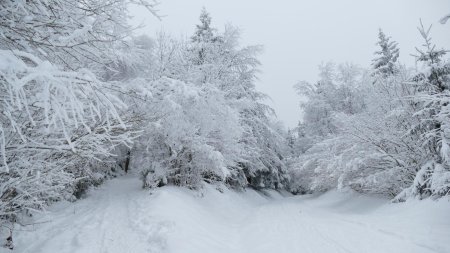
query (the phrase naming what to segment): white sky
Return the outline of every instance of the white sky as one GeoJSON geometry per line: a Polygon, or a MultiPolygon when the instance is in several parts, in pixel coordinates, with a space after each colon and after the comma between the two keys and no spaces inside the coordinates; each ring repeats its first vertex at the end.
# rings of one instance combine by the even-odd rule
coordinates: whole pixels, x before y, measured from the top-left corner
{"type": "Polygon", "coordinates": [[[332,61],[337,63],[352,62],[365,67],[369,67],[376,45],[378,28],[382,28],[384,32],[399,43],[401,56],[400,61],[412,66],[415,60],[409,55],[415,52],[414,47],[422,44],[416,28],[421,17],[425,25],[433,24],[432,37],[438,47],[450,48],[450,22],[443,26],[437,21],[450,12],[450,0],[308,0],[280,0],[276,1],[262,0],[160,0],[159,11],[164,17],[160,22],[140,7],[131,9],[134,24],[142,23],[147,26],[139,32],[152,36],[161,28],[175,36],[190,36],[193,32],[203,5],[211,13],[213,26],[222,31],[225,25],[230,23],[242,29],[242,45],[260,44],[264,46],[264,52],[260,57],[262,64],[260,78],[256,88],[266,93],[273,99],[268,102],[276,111],[279,119],[289,127],[294,127],[302,116],[299,106],[299,99],[292,87],[299,80],[316,81],[318,72],[317,67],[321,62],[332,61]]]}

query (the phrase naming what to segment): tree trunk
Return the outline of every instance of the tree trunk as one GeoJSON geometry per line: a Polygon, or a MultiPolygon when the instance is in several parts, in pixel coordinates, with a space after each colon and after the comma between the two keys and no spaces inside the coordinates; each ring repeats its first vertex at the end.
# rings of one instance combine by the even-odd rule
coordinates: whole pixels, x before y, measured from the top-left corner
{"type": "Polygon", "coordinates": [[[127,152],[126,161],[125,159],[124,169],[125,173],[128,173],[130,160],[131,156],[131,150],[128,150],[127,152]]]}

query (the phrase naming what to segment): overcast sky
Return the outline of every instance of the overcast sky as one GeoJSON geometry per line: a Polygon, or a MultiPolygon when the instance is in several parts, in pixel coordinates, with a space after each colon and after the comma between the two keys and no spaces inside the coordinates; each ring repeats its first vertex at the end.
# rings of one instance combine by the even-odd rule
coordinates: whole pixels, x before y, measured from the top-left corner
{"type": "Polygon", "coordinates": [[[414,46],[423,44],[416,29],[420,17],[425,25],[433,24],[432,35],[435,43],[440,47],[450,48],[450,22],[445,25],[438,23],[440,18],[450,13],[450,0],[308,0],[281,0],[275,1],[258,0],[160,0],[159,11],[164,17],[160,22],[140,7],[131,9],[134,24],[143,23],[146,27],[138,32],[152,36],[159,30],[163,29],[175,36],[190,36],[193,32],[203,5],[211,13],[213,26],[222,31],[225,25],[230,23],[242,29],[242,45],[260,44],[264,46],[264,52],[260,58],[262,64],[260,78],[256,88],[266,93],[273,99],[268,102],[276,110],[278,117],[288,127],[294,127],[301,117],[298,97],[292,87],[299,80],[316,81],[318,72],[317,67],[321,62],[332,61],[337,62],[352,62],[365,67],[369,67],[376,45],[378,28],[382,28],[384,32],[398,42],[401,52],[400,61],[409,65],[414,66],[414,58],[409,55],[415,52],[414,46]]]}

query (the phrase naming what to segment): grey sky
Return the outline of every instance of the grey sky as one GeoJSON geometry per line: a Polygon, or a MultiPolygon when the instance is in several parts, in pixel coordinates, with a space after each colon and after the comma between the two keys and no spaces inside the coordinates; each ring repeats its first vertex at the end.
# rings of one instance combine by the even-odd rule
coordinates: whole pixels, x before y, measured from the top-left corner
{"type": "Polygon", "coordinates": [[[264,45],[264,52],[260,58],[262,63],[260,79],[257,85],[258,90],[265,92],[273,99],[270,103],[275,109],[279,118],[289,127],[294,127],[300,118],[299,98],[291,87],[300,80],[315,81],[317,77],[317,66],[322,62],[328,61],[341,62],[353,62],[365,67],[369,66],[375,50],[378,28],[382,28],[386,33],[399,43],[401,52],[400,61],[409,65],[414,65],[414,59],[409,55],[415,51],[414,47],[422,44],[416,28],[421,17],[425,25],[433,24],[432,35],[435,43],[440,47],[450,48],[450,24],[442,25],[438,23],[439,19],[450,12],[450,0],[320,0],[316,1],[288,0],[271,1],[261,0],[160,0],[160,13],[166,16],[160,21],[150,16],[150,14],[141,8],[131,9],[135,24],[143,23],[147,26],[140,31],[151,36],[162,29],[176,36],[191,36],[203,5],[211,13],[213,25],[221,31],[228,22],[242,29],[242,45],[259,44],[264,45]]]}

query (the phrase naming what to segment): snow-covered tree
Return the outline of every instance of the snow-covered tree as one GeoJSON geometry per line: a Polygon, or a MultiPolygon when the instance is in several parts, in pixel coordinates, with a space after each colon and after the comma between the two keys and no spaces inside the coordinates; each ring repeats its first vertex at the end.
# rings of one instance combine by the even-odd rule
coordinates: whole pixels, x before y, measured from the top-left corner
{"type": "Polygon", "coordinates": [[[331,135],[336,134],[338,131],[334,117],[335,112],[342,112],[352,114],[359,112],[364,106],[361,96],[361,92],[358,86],[358,79],[361,75],[361,71],[357,66],[350,64],[341,64],[336,67],[333,63],[319,65],[319,72],[320,79],[317,83],[313,84],[306,82],[300,82],[294,87],[300,95],[308,98],[300,104],[304,114],[302,126],[307,136],[319,140],[331,135]]]}
{"type": "Polygon", "coordinates": [[[331,66],[321,68],[321,79],[315,86],[304,82],[296,87],[307,99],[303,104],[305,116],[298,129],[299,133],[296,141],[305,147],[291,163],[291,191],[296,192],[324,191],[334,188],[342,188],[349,187],[357,191],[387,195],[399,201],[412,197],[424,198],[447,196],[450,191],[450,142],[449,137],[450,107],[450,66],[446,57],[447,50],[439,50],[431,43],[429,35],[430,29],[426,29],[421,25],[418,30],[425,41],[424,49],[418,49],[417,61],[425,66],[417,73],[395,63],[398,56],[398,50],[394,44],[380,32],[379,44],[383,50],[378,53],[383,57],[378,58],[374,66],[378,74],[366,74],[374,71],[359,72],[357,68],[340,65],[336,71],[331,66]]]}
{"type": "Polygon", "coordinates": [[[239,47],[239,30],[230,26],[222,33],[211,27],[209,14],[203,9],[198,30],[207,30],[211,31],[197,34],[212,34],[212,39],[199,35],[188,41],[178,40],[163,32],[159,32],[154,40],[136,38],[126,43],[133,47],[120,47],[109,67],[105,72],[114,86],[114,91],[130,108],[121,110],[121,115],[127,115],[125,122],[133,122],[131,129],[140,133],[131,148],[124,146],[115,150],[125,161],[129,161],[131,169],[142,169],[144,187],[153,187],[170,184],[193,188],[201,187],[202,182],[223,183],[233,187],[281,188],[287,185],[285,154],[288,154],[284,130],[277,124],[270,107],[262,103],[265,95],[255,90],[255,82],[259,62],[256,57],[260,50],[259,46],[239,47]]]}
{"type": "Polygon", "coordinates": [[[417,49],[418,54],[417,61],[425,65],[425,69],[414,77],[412,81],[418,91],[417,95],[413,97],[413,101],[417,103],[417,111],[414,115],[421,120],[411,128],[411,132],[416,133],[420,133],[420,144],[423,148],[425,155],[425,160],[421,160],[420,167],[417,173],[412,186],[404,191],[399,199],[411,196],[417,196],[421,198],[432,196],[438,197],[450,194],[450,64],[445,57],[447,50],[442,49],[438,49],[431,43],[430,32],[431,26],[426,30],[421,22],[421,26],[418,29],[425,42],[422,49],[417,49]]]}
{"type": "Polygon", "coordinates": [[[239,142],[241,147],[234,150],[238,158],[233,165],[228,165],[231,172],[226,180],[227,184],[243,188],[249,184],[255,187],[270,187],[274,188],[281,187],[287,183],[286,168],[284,163],[285,141],[284,133],[280,133],[275,126],[271,108],[261,102],[267,96],[255,90],[255,83],[259,62],[256,56],[261,50],[260,46],[239,47],[239,32],[235,27],[227,26],[224,32],[220,33],[211,26],[209,14],[203,9],[197,31],[189,42],[179,42],[174,50],[165,50],[171,52],[163,55],[171,55],[171,64],[167,64],[164,72],[166,76],[199,86],[205,89],[217,89],[221,91],[226,100],[227,105],[239,113],[238,119],[242,132],[239,142]]]}
{"type": "Polygon", "coordinates": [[[212,19],[210,15],[207,11],[205,7],[203,7],[199,18],[200,22],[200,24],[196,25],[196,30],[194,34],[191,38],[192,41],[201,43],[202,42],[212,42],[217,39],[216,34],[215,36],[216,30],[216,29],[211,27],[211,23],[212,19]]]}
{"type": "MultiPolygon", "coordinates": [[[[130,124],[122,113],[127,107],[113,91],[115,85],[105,76],[115,58],[115,49],[126,43],[126,39],[130,34],[130,28],[127,24],[127,6],[135,2],[124,0],[110,2],[91,0],[75,3],[57,0],[47,1],[1,1],[0,6],[0,159],[0,225],[7,221],[20,222],[19,215],[43,208],[50,203],[62,199],[72,199],[80,194],[86,186],[102,180],[116,166],[113,152],[116,147],[130,144],[135,132],[129,130],[130,124]]],[[[153,11],[153,2],[141,1],[139,3],[153,11]]]]}
{"type": "MultiPolygon", "coordinates": [[[[199,18],[200,24],[196,25],[196,29],[193,36],[191,38],[190,50],[192,53],[190,59],[195,65],[206,65],[203,67],[207,67],[211,56],[215,55],[215,54],[218,49],[216,44],[222,42],[222,38],[217,35],[217,30],[211,26],[212,19],[210,15],[204,7],[203,8],[199,18]]],[[[208,82],[208,80],[204,80],[204,82],[208,82]]]]}
{"type": "Polygon", "coordinates": [[[229,175],[233,173],[232,168],[236,164],[240,147],[239,140],[242,130],[239,124],[238,114],[228,103],[220,90],[213,87],[200,87],[194,84],[165,78],[146,84],[151,94],[150,103],[146,107],[150,115],[154,116],[156,120],[143,128],[144,132],[137,141],[133,153],[132,166],[143,168],[145,187],[154,187],[169,184],[193,188],[201,187],[201,182],[224,182],[229,175]]]}
{"type": "Polygon", "coordinates": [[[337,71],[322,67],[326,71],[321,74],[322,80],[318,83],[328,83],[326,89],[305,84],[297,86],[308,99],[304,104],[305,108],[316,108],[311,111],[304,110],[305,115],[303,122],[298,128],[302,133],[296,141],[304,147],[298,158],[291,163],[292,171],[291,190],[295,192],[323,191],[328,189],[349,187],[360,192],[366,192],[382,194],[393,197],[411,184],[416,168],[412,161],[418,158],[417,154],[421,153],[415,147],[411,136],[405,136],[405,132],[412,124],[412,108],[405,97],[411,95],[412,88],[405,87],[404,83],[408,78],[408,71],[400,68],[396,76],[374,82],[372,76],[349,64],[338,65],[337,71]],[[326,116],[313,118],[307,115],[315,116],[320,108],[327,111],[326,116]],[[333,131],[317,132],[324,126],[332,126],[333,131]],[[327,124],[318,120],[328,119],[327,124]],[[307,87],[311,87],[308,93],[307,87]]]}
{"type": "Polygon", "coordinates": [[[383,77],[396,74],[398,70],[397,62],[399,55],[399,51],[397,42],[389,40],[392,38],[386,36],[380,28],[378,35],[379,40],[377,44],[380,48],[380,50],[375,52],[377,56],[372,62],[372,66],[375,72],[375,74],[379,74],[383,77]]]}

